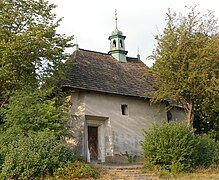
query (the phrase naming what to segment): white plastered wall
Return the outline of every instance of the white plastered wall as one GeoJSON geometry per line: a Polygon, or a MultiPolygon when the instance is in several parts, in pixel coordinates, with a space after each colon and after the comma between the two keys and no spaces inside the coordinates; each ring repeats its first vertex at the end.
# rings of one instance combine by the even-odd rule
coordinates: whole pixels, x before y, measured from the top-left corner
{"type": "Polygon", "coordinates": [[[75,138],[68,141],[75,147],[77,154],[81,155],[85,157],[85,159],[89,160],[89,156],[87,144],[87,128],[90,123],[94,122],[98,128],[98,146],[99,150],[98,159],[104,162],[105,160],[105,156],[113,156],[117,154],[123,155],[127,152],[132,155],[141,155],[141,149],[140,142],[143,138],[142,129],[147,129],[155,122],[159,123],[163,120],[167,120],[167,115],[165,109],[165,103],[161,104],[151,105],[148,99],[141,98],[135,97],[125,96],[102,93],[82,91],[76,91],[72,93],[70,101],[71,101],[71,106],[70,110],[71,118],[69,124],[71,127],[71,131],[75,138]],[[127,115],[122,115],[121,108],[122,103],[128,105],[128,111],[127,115]]]}
{"type": "Polygon", "coordinates": [[[101,135],[104,136],[105,145],[103,145],[106,156],[112,156],[116,154],[125,154],[127,150],[128,154],[137,155],[141,155],[141,149],[140,142],[143,138],[142,129],[146,129],[150,127],[153,122],[161,123],[161,120],[166,120],[165,104],[151,106],[149,100],[141,98],[109,94],[105,93],[100,93],[88,92],[85,96],[85,115],[104,117],[109,117],[109,118],[104,125],[101,135]],[[122,103],[128,105],[128,115],[122,115],[121,108],[122,103]]]}

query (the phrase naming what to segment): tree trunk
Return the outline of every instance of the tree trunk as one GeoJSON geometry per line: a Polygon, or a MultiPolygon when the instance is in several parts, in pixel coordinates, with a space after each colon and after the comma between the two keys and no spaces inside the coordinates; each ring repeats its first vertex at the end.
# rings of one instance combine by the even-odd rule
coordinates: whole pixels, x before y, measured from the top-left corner
{"type": "Polygon", "coordinates": [[[194,112],[193,104],[191,101],[190,103],[186,103],[186,108],[185,106],[186,114],[186,123],[188,127],[192,127],[193,126],[194,112]]]}

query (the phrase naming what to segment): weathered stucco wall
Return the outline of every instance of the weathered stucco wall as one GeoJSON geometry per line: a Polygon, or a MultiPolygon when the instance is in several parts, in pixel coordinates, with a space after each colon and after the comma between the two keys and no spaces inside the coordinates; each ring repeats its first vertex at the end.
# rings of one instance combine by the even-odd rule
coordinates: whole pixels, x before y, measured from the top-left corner
{"type": "Polygon", "coordinates": [[[151,123],[155,122],[159,122],[162,120],[166,119],[166,112],[161,110],[165,107],[161,105],[155,105],[151,106],[148,100],[137,98],[124,96],[114,95],[99,93],[87,93],[85,97],[85,114],[88,115],[100,116],[109,117],[107,125],[105,139],[110,139],[113,146],[111,149],[106,149],[106,155],[112,155],[112,153],[117,154],[125,154],[126,151],[131,154],[140,154],[141,148],[139,143],[142,139],[142,129],[144,128],[146,129],[151,126],[151,123]],[[127,115],[122,115],[121,106],[122,104],[126,104],[128,106],[128,110],[127,115]]]}
{"type": "Polygon", "coordinates": [[[170,111],[172,116],[172,120],[177,120],[182,121],[186,119],[184,118],[186,118],[184,109],[179,107],[173,107],[170,111]]]}
{"type": "Polygon", "coordinates": [[[84,156],[86,159],[85,155],[86,153],[86,149],[84,141],[85,141],[85,134],[84,132],[86,128],[85,127],[85,103],[84,99],[85,97],[85,93],[76,91],[67,97],[69,108],[69,121],[67,125],[68,126],[70,127],[70,130],[69,130],[72,134],[74,138],[70,138],[67,140],[68,142],[74,150],[74,151],[77,155],[84,156]]]}
{"type": "Polygon", "coordinates": [[[143,140],[142,129],[144,128],[146,129],[150,127],[153,122],[161,122],[161,120],[166,120],[167,117],[165,109],[165,104],[151,106],[148,100],[143,98],[122,96],[118,95],[114,95],[105,93],[85,92],[75,91],[71,97],[71,118],[70,125],[72,126],[71,130],[75,137],[75,139],[71,142],[73,146],[77,146],[76,150],[78,154],[83,155],[85,158],[88,157],[87,149],[88,149],[86,141],[87,141],[87,126],[98,126],[98,146],[100,153],[98,156],[101,161],[113,161],[128,152],[129,155],[141,155],[141,150],[140,141],[143,140]],[[127,105],[127,115],[122,115],[121,106],[123,104],[127,105]],[[114,159],[111,157],[116,157],[114,159]]]}

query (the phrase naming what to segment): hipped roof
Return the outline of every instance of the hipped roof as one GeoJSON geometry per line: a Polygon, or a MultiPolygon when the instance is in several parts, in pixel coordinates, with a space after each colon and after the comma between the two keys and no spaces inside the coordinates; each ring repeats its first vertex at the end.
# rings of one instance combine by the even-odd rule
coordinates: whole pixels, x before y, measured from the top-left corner
{"type": "Polygon", "coordinates": [[[65,88],[70,88],[109,93],[129,96],[146,97],[150,97],[148,92],[156,90],[152,86],[154,78],[152,74],[148,74],[149,68],[140,60],[136,58],[127,57],[127,62],[119,62],[109,54],[97,52],[81,49],[74,52],[67,61],[68,65],[66,76],[66,78],[63,82],[62,87],[65,88]],[[146,78],[143,76],[147,74],[146,78]]]}

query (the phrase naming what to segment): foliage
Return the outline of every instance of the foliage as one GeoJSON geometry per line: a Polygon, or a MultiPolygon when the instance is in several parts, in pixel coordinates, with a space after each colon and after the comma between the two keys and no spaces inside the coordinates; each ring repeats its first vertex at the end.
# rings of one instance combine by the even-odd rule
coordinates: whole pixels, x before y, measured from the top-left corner
{"type": "Polygon", "coordinates": [[[188,168],[192,166],[192,153],[194,150],[195,141],[194,136],[192,129],[187,127],[185,123],[181,123],[177,121],[171,121],[170,123],[164,122],[159,126],[158,124],[154,124],[148,131],[144,130],[144,141],[142,142],[143,154],[145,160],[146,166],[158,166],[164,169],[172,171],[180,171],[188,168]]]}
{"type": "Polygon", "coordinates": [[[45,0],[0,0],[0,145],[0,170],[3,177],[11,179],[27,179],[34,176],[38,177],[49,171],[53,171],[60,163],[71,159],[72,154],[66,145],[61,142],[61,137],[66,133],[64,125],[66,118],[64,102],[61,96],[58,83],[63,76],[65,66],[63,61],[69,56],[63,52],[67,48],[73,46],[71,40],[74,38],[56,33],[56,29],[61,21],[56,19],[56,15],[52,12],[56,6],[45,0]]]}
{"type": "Polygon", "coordinates": [[[55,171],[54,175],[56,178],[63,179],[70,179],[87,178],[97,178],[98,174],[98,172],[90,167],[89,165],[84,162],[79,161],[75,161],[74,163],[70,162],[61,164],[61,166],[55,171]]]}
{"type": "Polygon", "coordinates": [[[154,124],[148,131],[144,130],[144,140],[142,143],[143,153],[145,161],[145,165],[148,167],[156,167],[160,168],[164,170],[169,170],[172,172],[176,172],[185,170],[191,167],[203,166],[208,167],[213,164],[219,164],[219,143],[205,134],[206,135],[195,135],[192,128],[186,126],[186,124],[181,122],[175,121],[171,121],[170,123],[164,122],[160,125],[154,124]]]}
{"type": "Polygon", "coordinates": [[[196,141],[194,154],[193,159],[194,157],[194,165],[197,166],[211,166],[209,165],[216,163],[214,164],[219,164],[219,142],[216,142],[216,141],[205,134],[204,134],[200,136],[198,134],[196,137],[196,141]]]}
{"type": "Polygon", "coordinates": [[[29,85],[36,88],[43,85],[45,88],[45,81],[47,86],[50,85],[54,86],[56,81],[61,78],[63,71],[61,70],[64,66],[62,61],[68,57],[64,52],[65,48],[73,46],[70,42],[73,38],[58,34],[56,30],[61,20],[56,21],[56,15],[52,11],[56,6],[47,2],[49,1],[41,0],[22,0],[18,1],[12,0],[1,0],[0,3],[0,77],[0,109],[3,104],[7,103],[8,98],[12,90],[20,89],[24,86],[29,85]]]}
{"type": "Polygon", "coordinates": [[[17,179],[29,179],[35,177],[39,177],[45,175],[45,173],[51,172],[58,167],[61,162],[66,162],[73,159],[73,154],[69,148],[64,144],[53,136],[42,133],[38,134],[32,134],[27,137],[23,136],[18,136],[9,142],[7,142],[0,148],[3,155],[4,153],[4,161],[2,165],[1,174],[2,178],[17,179]]]}
{"type": "Polygon", "coordinates": [[[184,109],[185,109],[187,125],[189,126],[193,124],[194,111],[201,109],[202,112],[208,113],[208,105],[213,104],[218,107],[219,95],[219,50],[219,28],[217,20],[212,12],[209,12],[203,15],[195,11],[196,6],[190,9],[187,15],[172,13],[170,10],[167,14],[167,23],[165,28],[163,34],[156,36],[157,46],[151,58],[156,61],[152,69],[156,76],[155,85],[159,89],[153,93],[153,102],[161,101],[168,98],[176,101],[181,104],[184,109]]]}
{"type": "Polygon", "coordinates": [[[194,120],[194,128],[196,129],[195,133],[200,134],[206,133],[210,135],[210,136],[218,141],[219,139],[219,115],[218,117],[219,111],[219,107],[216,107],[216,106],[209,103],[208,107],[206,111],[203,111],[199,110],[195,111],[194,120]]]}
{"type": "Polygon", "coordinates": [[[23,134],[38,132],[44,132],[50,134],[54,134],[59,137],[67,133],[66,128],[64,128],[64,124],[67,120],[67,112],[64,105],[58,105],[56,101],[57,101],[57,97],[51,97],[51,90],[38,89],[34,89],[29,87],[23,88],[25,89],[15,91],[13,95],[9,99],[9,103],[0,110],[0,114],[2,111],[2,116],[4,119],[4,126],[2,126],[4,133],[23,134]]]}
{"type": "Polygon", "coordinates": [[[128,160],[129,163],[133,163],[136,162],[137,156],[138,155],[131,155],[126,151],[125,155],[127,156],[128,160]]]}

